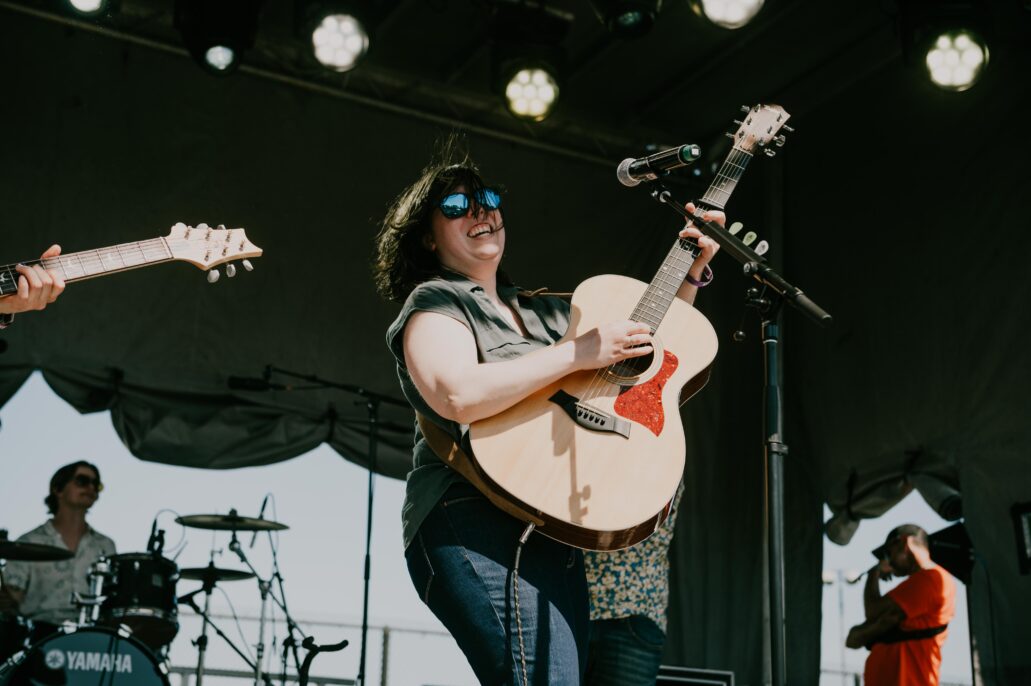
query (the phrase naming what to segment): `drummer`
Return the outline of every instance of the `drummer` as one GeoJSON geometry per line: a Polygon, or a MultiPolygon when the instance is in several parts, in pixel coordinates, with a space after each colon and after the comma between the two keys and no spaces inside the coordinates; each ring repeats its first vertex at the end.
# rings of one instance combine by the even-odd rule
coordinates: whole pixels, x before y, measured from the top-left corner
{"type": "Polygon", "coordinates": [[[34,637],[44,635],[66,621],[76,622],[79,612],[73,601],[73,593],[89,594],[88,575],[91,565],[100,557],[114,555],[116,548],[111,539],[93,529],[86,521],[87,513],[97,500],[103,487],[98,468],[87,461],[79,461],[59,468],[50,479],[49,494],[44,501],[53,518],[18,538],[17,542],[50,545],[74,552],[73,558],[54,562],[33,562],[9,561],[4,572],[5,587],[0,591],[0,611],[17,611],[35,624],[34,637]]]}

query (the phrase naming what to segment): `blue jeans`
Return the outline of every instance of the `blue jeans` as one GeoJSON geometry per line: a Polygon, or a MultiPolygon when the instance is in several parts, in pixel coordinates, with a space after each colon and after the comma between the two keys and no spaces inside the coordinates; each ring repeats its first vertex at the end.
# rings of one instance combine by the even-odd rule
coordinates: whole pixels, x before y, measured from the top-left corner
{"type": "MultiPolygon", "coordinates": [[[[519,686],[523,685],[520,645],[514,601],[513,566],[517,543],[526,525],[498,509],[469,484],[455,484],[444,495],[421,526],[405,554],[410,576],[421,598],[453,636],[482,684],[519,686]]],[[[521,554],[518,584],[520,616],[528,682],[532,686],[556,684],[579,686],[586,662],[589,625],[589,607],[582,552],[535,533],[528,540],[521,554]]]]}
{"type": "Polygon", "coordinates": [[[585,684],[589,686],[655,686],[657,676],[662,657],[665,634],[654,621],[644,616],[637,615],[617,619],[597,620],[591,621],[589,656],[585,684]]]}

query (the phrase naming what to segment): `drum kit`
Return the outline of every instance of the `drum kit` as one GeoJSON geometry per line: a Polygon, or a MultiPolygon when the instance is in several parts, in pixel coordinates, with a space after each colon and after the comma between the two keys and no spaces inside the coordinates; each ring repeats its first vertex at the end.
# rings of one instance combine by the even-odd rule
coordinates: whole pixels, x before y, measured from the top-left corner
{"type": "MultiPolygon", "coordinates": [[[[225,641],[253,671],[256,685],[272,686],[265,666],[266,625],[270,599],[286,619],[289,637],[283,641],[283,674],[287,673],[287,651],[291,649],[301,682],[305,684],[311,656],[320,651],[344,648],[346,642],[333,647],[320,648],[304,635],[289,615],[275,549],[272,545],[272,574],[264,580],[248,559],[236,535],[241,532],[270,532],[288,529],[285,524],[262,518],[242,517],[232,510],[227,514],[182,515],[175,520],[183,527],[231,533],[228,549],[236,554],[246,569],[216,568],[213,551],[208,566],[180,569],[174,561],[163,556],[164,532],[153,526],[147,552],[116,554],[98,559],[90,566],[88,594],[76,594],[72,601],[78,609],[78,620],[57,627],[0,611],[0,686],[59,685],[69,686],[104,685],[168,686],[168,649],[179,630],[178,607],[185,604],[202,618],[201,634],[191,643],[198,648],[194,684],[202,686],[209,628],[225,641]],[[238,648],[210,617],[210,596],[218,583],[256,579],[262,600],[254,660],[238,648]],[[177,596],[179,583],[200,582],[200,587],[177,596]],[[298,647],[308,649],[303,672],[298,647]],[[203,608],[195,600],[199,594],[204,594],[203,608]]],[[[5,561],[44,563],[73,558],[72,551],[54,546],[11,541],[0,531],[0,585],[5,561]]]]}

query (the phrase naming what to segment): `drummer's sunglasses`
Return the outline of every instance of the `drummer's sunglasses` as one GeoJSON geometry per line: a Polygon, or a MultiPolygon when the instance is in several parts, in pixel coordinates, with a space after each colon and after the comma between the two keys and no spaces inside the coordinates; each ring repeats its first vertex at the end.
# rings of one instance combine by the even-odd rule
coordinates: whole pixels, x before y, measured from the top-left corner
{"type": "MultiPolygon", "coordinates": [[[[454,219],[465,216],[468,212],[472,203],[472,199],[468,193],[462,192],[455,192],[447,195],[440,201],[438,205],[443,215],[450,219],[454,219]]],[[[478,205],[489,211],[498,209],[501,204],[501,195],[497,190],[485,188],[475,192],[475,200],[478,205]]]]}
{"type": "Polygon", "coordinates": [[[98,493],[103,490],[104,487],[99,478],[92,477],[82,474],[78,474],[73,477],[73,482],[78,486],[84,488],[90,485],[93,485],[98,493]]]}

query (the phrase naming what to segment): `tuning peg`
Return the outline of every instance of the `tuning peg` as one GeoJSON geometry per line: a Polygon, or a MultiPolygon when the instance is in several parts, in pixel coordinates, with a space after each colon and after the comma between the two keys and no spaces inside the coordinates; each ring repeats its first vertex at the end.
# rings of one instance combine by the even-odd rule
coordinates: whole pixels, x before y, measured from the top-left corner
{"type": "Polygon", "coordinates": [[[750,112],[751,108],[751,107],[747,105],[744,105],[740,106],[740,111],[744,113],[750,112]]]}
{"type": "Polygon", "coordinates": [[[250,272],[254,270],[254,268],[252,264],[249,260],[245,259],[241,262],[241,263],[245,270],[250,272]]]}
{"type": "Polygon", "coordinates": [[[733,120],[733,122],[734,124],[739,126],[742,125],[743,122],[740,120],[733,120]]]}
{"type": "Polygon", "coordinates": [[[733,139],[735,138],[735,134],[732,132],[725,132],[725,136],[729,138],[733,139]]]}
{"type": "Polygon", "coordinates": [[[774,142],[777,147],[783,147],[786,141],[786,137],[784,135],[780,135],[774,138],[774,142]]]}
{"type": "Polygon", "coordinates": [[[742,240],[745,245],[749,246],[755,241],[757,237],[757,233],[753,231],[748,231],[744,236],[742,240]]]}
{"type": "Polygon", "coordinates": [[[757,254],[761,256],[767,253],[769,249],[769,243],[765,240],[761,240],[755,246],[754,250],[757,254]]]}
{"type": "Polygon", "coordinates": [[[207,282],[210,284],[214,284],[219,280],[220,276],[220,272],[216,269],[208,270],[207,277],[207,282]]]}
{"type": "Polygon", "coordinates": [[[783,125],[781,129],[787,133],[793,133],[794,129],[791,127],[787,125],[783,125]]]}
{"type": "Polygon", "coordinates": [[[733,222],[729,228],[729,232],[733,235],[735,235],[739,233],[743,227],[743,224],[740,222],[733,222]]]}
{"type": "Polygon", "coordinates": [[[204,231],[209,229],[210,228],[207,224],[202,222],[195,227],[197,230],[204,231]]]}
{"type": "Polygon", "coordinates": [[[225,269],[227,277],[231,278],[235,277],[236,273],[237,273],[235,265],[231,263],[227,264],[225,269]]]}
{"type": "Polygon", "coordinates": [[[764,152],[767,156],[772,158],[776,155],[776,151],[772,149],[768,148],[767,147],[764,151],[764,152]]]}

